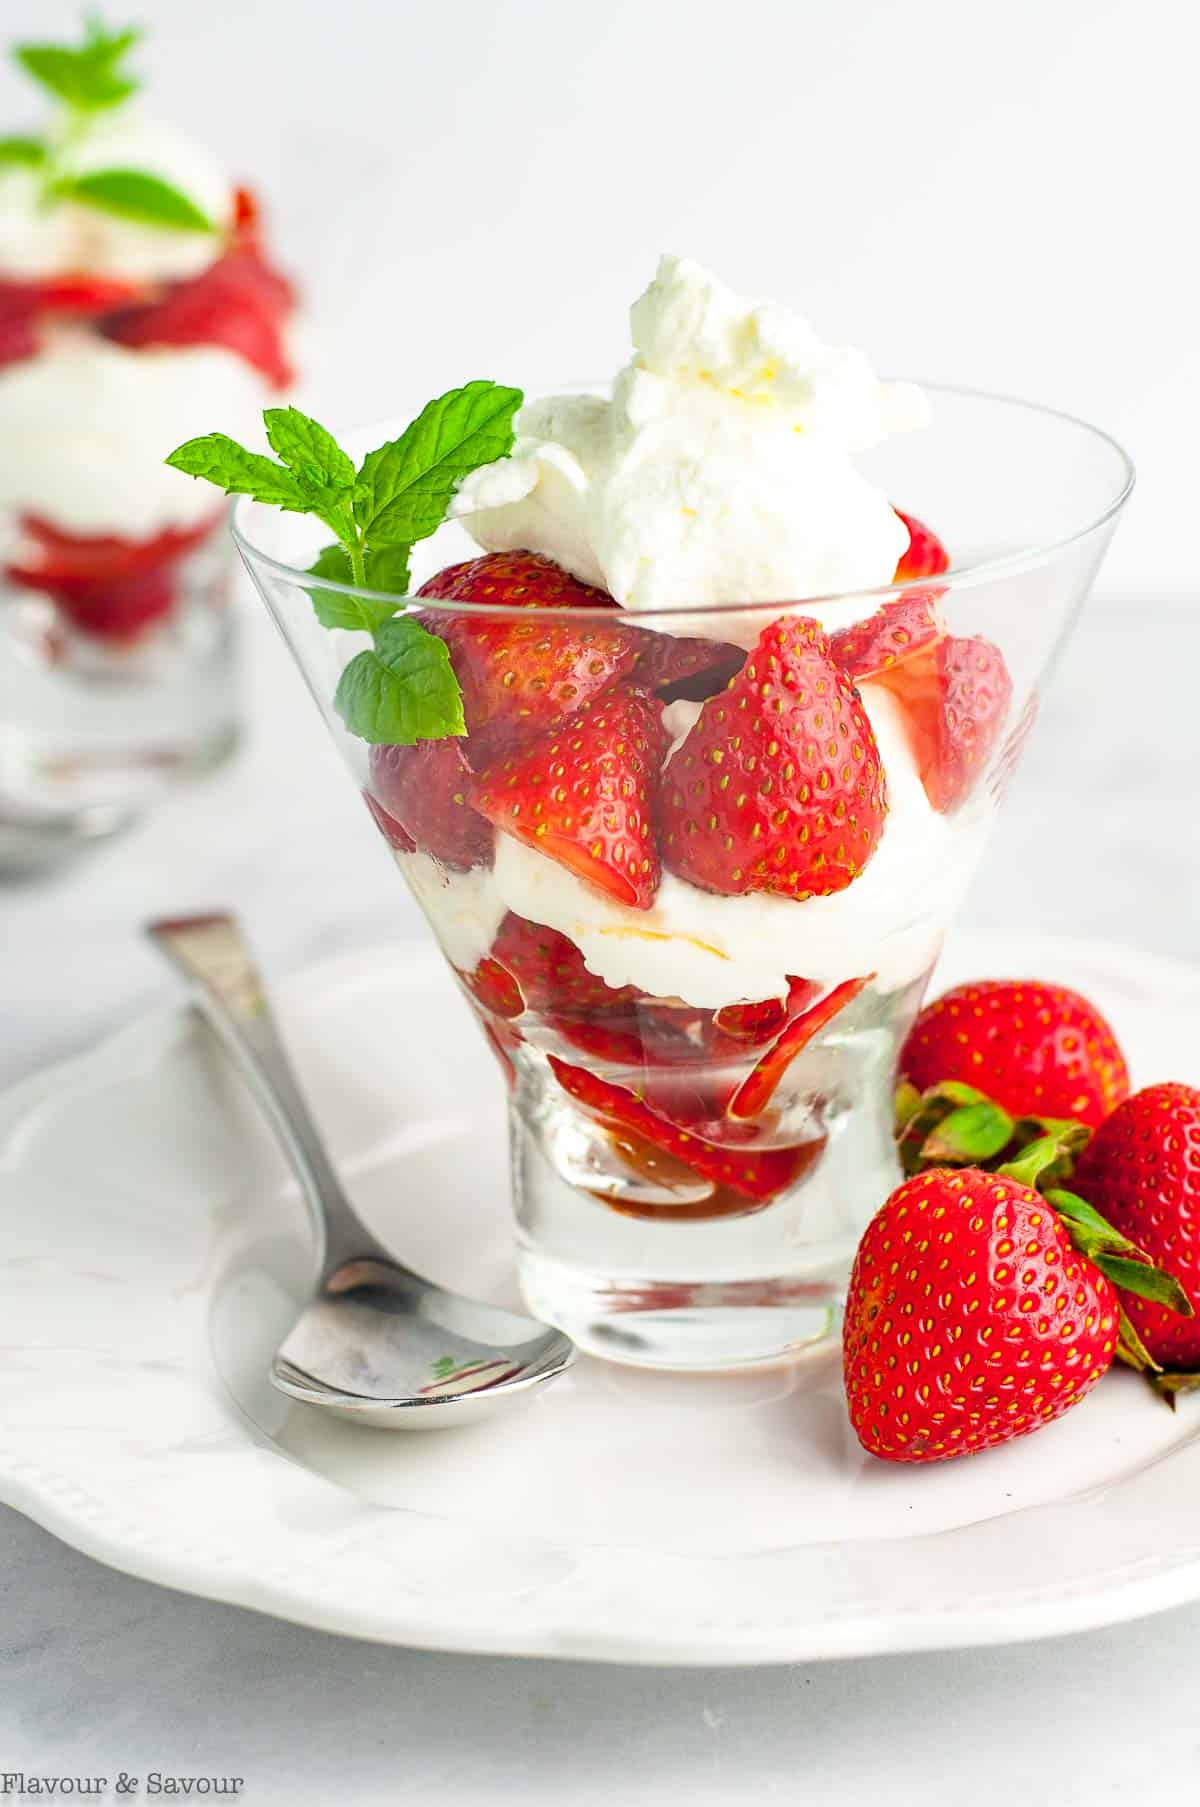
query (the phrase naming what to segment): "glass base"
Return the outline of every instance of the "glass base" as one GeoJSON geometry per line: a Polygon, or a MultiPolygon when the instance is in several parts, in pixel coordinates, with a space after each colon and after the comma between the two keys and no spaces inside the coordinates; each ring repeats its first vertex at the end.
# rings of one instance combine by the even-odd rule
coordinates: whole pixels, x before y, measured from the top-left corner
{"type": "Polygon", "coordinates": [[[776,1363],[823,1343],[836,1333],[854,1252],[865,1223],[898,1181],[886,1086],[881,1081],[867,1088],[857,1106],[831,1115],[820,1157],[798,1182],[769,1204],[737,1216],[634,1216],[569,1182],[550,1160],[542,1126],[526,1120],[516,1105],[509,1111],[518,1277],[531,1312],[563,1329],[585,1352],[611,1361],[665,1369],[710,1371],[776,1363]]]}
{"type": "Polygon", "coordinates": [[[590,1275],[525,1249],[518,1253],[518,1274],[524,1296],[533,1314],[562,1328],[584,1352],[609,1361],[670,1370],[711,1371],[772,1365],[819,1347],[838,1334],[846,1273],[825,1282],[779,1279],[721,1284],[590,1275]]]}
{"type": "Polygon", "coordinates": [[[44,598],[22,598],[0,608],[0,873],[19,877],[59,863],[125,829],[181,782],[210,771],[230,755],[238,740],[234,625],[230,612],[199,601],[179,608],[173,618],[132,646],[113,646],[62,625],[44,598]]]}

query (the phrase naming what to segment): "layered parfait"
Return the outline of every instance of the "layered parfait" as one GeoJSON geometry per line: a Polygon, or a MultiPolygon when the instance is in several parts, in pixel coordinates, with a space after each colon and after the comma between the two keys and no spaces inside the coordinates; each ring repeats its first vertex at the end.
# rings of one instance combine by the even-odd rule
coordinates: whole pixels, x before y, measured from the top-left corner
{"type": "MultiPolygon", "coordinates": [[[[188,599],[220,606],[224,509],[163,465],[163,445],[216,420],[238,432],[256,432],[263,405],[292,381],[289,334],[294,292],[267,253],[256,197],[232,181],[208,152],[142,111],[131,62],[139,34],[93,23],[77,44],[22,43],[13,56],[47,105],[37,129],[0,139],[0,566],[4,603],[0,660],[7,732],[22,737],[22,748],[6,748],[6,789],[19,788],[22,756],[33,766],[104,760],[103,723],[82,720],[60,693],[70,679],[147,681],[173,675],[179,659],[202,661],[218,626],[187,619],[188,599]]],[[[164,755],[172,742],[169,711],[153,733],[164,755]]],[[[122,727],[126,744],[139,738],[127,699],[122,727]]],[[[187,698],[171,704],[176,718],[187,714],[187,698]]]]}
{"type": "MultiPolygon", "coordinates": [[[[741,1220],[776,1218],[785,1250],[765,1267],[793,1272],[802,1239],[847,1260],[866,1199],[882,1196],[894,1171],[888,1111],[892,1063],[994,814],[990,784],[1012,696],[1004,656],[985,636],[949,631],[941,607],[950,555],[935,533],[862,474],[856,456],[891,434],[922,429],[929,406],[912,386],[880,382],[861,353],[828,347],[792,312],[736,295],[693,262],[667,256],[631,312],[633,355],[606,395],[556,395],[536,401],[481,383],[439,399],[402,435],[355,466],[315,422],[268,420],[282,467],[310,496],[280,497],[280,465],[251,470],[216,435],[179,449],[178,467],[325,522],[339,537],[310,567],[329,587],[306,586],[320,623],[345,638],[345,662],[329,712],[364,748],[365,798],[467,994],[514,1090],[519,1214],[540,1260],[629,1278],[619,1309],[655,1301],[654,1276],[690,1271],[676,1225],[719,1226],[722,1278],[762,1274],[764,1241],[741,1220]],[[437,569],[407,602],[411,549],[447,515],[475,541],[475,554],[437,569]],[[619,1261],[603,1222],[627,1223],[619,1261]]],[[[296,644],[276,567],[259,566],[251,543],[250,567],[296,644]]]]}

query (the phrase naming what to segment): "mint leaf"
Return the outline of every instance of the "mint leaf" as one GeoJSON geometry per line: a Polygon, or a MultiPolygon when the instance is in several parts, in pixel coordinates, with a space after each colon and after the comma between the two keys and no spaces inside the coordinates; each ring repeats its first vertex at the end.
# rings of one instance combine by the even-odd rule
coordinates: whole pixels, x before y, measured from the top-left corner
{"type": "Polygon", "coordinates": [[[178,188],[150,173],[127,168],[111,168],[93,171],[64,179],[53,186],[55,195],[118,217],[171,230],[214,233],[215,223],[178,188]]]}
{"type": "Polygon", "coordinates": [[[356,474],[353,462],[322,425],[293,406],[265,409],[263,417],[269,444],[278,457],[310,488],[318,492],[341,489],[348,490],[354,485],[356,474]]]}
{"type": "Polygon", "coordinates": [[[17,45],[12,55],[25,71],[73,110],[84,112],[103,110],[120,104],[137,90],[138,82],[118,67],[141,34],[132,28],[111,35],[96,21],[91,22],[80,47],[41,43],[17,45]]]}
{"type": "Polygon", "coordinates": [[[310,497],[310,510],[326,523],[344,544],[356,542],[358,538],[353,520],[351,491],[355,480],[354,465],[327,429],[298,409],[290,407],[266,409],[263,417],[270,445],[297,478],[310,497]]]}
{"type": "Polygon", "coordinates": [[[46,147],[41,141],[32,137],[18,135],[0,138],[0,167],[12,166],[39,167],[45,164],[48,155],[46,147]]]}
{"type": "Polygon", "coordinates": [[[294,473],[264,455],[252,453],[224,434],[213,433],[187,441],[170,454],[164,462],[188,475],[209,481],[229,494],[245,494],[260,502],[278,506],[290,512],[309,513],[312,507],[311,497],[294,473]]]}
{"type": "MultiPolygon", "coordinates": [[[[319,623],[327,628],[374,633],[395,612],[395,603],[323,589],[309,591],[319,623]]],[[[365,587],[402,597],[407,590],[409,581],[407,548],[395,547],[365,554],[365,587]]],[[[340,543],[323,549],[309,569],[313,575],[349,585],[354,582],[348,551],[340,543]]]]}
{"type": "Polygon", "coordinates": [[[431,402],[399,438],[370,453],[362,464],[354,494],[354,518],[369,544],[413,543],[433,533],[443,521],[446,505],[462,477],[480,465],[508,455],[513,443],[513,417],[524,399],[521,391],[478,379],[431,402]]]}
{"type": "Polygon", "coordinates": [[[379,627],[374,648],[358,654],[344,669],[335,694],[334,705],[350,732],[372,744],[412,745],[417,741],[466,734],[462,698],[445,643],[422,627],[414,616],[395,616],[379,627]]]}

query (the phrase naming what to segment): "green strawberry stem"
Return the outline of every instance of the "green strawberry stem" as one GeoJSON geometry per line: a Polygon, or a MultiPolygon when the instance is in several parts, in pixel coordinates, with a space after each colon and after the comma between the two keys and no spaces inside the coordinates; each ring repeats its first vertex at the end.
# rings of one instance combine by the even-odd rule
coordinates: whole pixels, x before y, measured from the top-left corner
{"type": "MultiPolygon", "coordinates": [[[[1121,1234],[1085,1199],[1064,1187],[1092,1133],[1085,1124],[1063,1119],[1027,1117],[1015,1119],[977,1088],[956,1081],[937,1084],[922,1093],[906,1081],[897,1088],[895,1103],[897,1153],[907,1176],[942,1167],[976,1167],[1004,1175],[1041,1192],[1061,1221],[1074,1247],[1121,1292],[1133,1294],[1187,1318],[1195,1315],[1190,1300],[1177,1278],[1155,1266],[1143,1250],[1121,1234]]],[[[1123,1307],[1120,1313],[1117,1358],[1140,1374],[1173,1409],[1177,1395],[1200,1388],[1200,1373],[1165,1373],[1148,1351],[1123,1307]]]]}
{"type": "Polygon", "coordinates": [[[1149,1378],[1162,1372],[1161,1367],[1146,1348],[1135,1327],[1122,1306],[1119,1319],[1119,1333],[1116,1356],[1123,1364],[1149,1378]]]}
{"type": "Polygon", "coordinates": [[[1177,1279],[1153,1265],[1144,1251],[1115,1229],[1086,1201],[1067,1191],[1052,1188],[1043,1194],[1062,1220],[1075,1248],[1095,1265],[1117,1287],[1186,1317],[1195,1315],[1190,1300],[1177,1279]]]}

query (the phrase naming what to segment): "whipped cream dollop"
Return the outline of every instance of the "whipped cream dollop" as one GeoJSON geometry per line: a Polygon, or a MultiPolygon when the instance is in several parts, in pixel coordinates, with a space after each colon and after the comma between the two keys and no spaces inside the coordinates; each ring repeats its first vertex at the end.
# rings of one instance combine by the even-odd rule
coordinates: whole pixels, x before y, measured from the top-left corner
{"type": "MultiPolygon", "coordinates": [[[[213,260],[218,248],[215,233],[182,231],[128,221],[69,201],[44,202],[38,171],[19,166],[0,167],[0,278],[30,280],[81,273],[135,283],[168,281],[199,273],[213,260]]],[[[209,153],[169,127],[146,117],[136,107],[124,106],[94,120],[71,154],[71,169],[78,174],[113,168],[141,170],[171,184],[194,202],[220,232],[231,224],[234,210],[234,186],[209,153]]]]}
{"type": "MultiPolygon", "coordinates": [[[[889,584],[909,537],[885,496],[857,471],[853,456],[889,434],[925,424],[929,412],[921,392],[908,385],[879,382],[861,351],[824,346],[804,320],[775,303],[739,297],[693,261],[665,255],[651,284],[631,309],[633,357],[614,382],[612,397],[561,396],[533,402],[519,412],[513,455],[469,474],[449,510],[486,551],[522,548],[546,554],[629,609],[677,610],[735,603],[788,601],[889,584]]],[[[752,645],[763,622],[697,615],[680,622],[679,631],[752,645]]]]}
{"type": "MultiPolygon", "coordinates": [[[[66,532],[83,536],[115,534],[134,539],[150,537],[167,527],[188,528],[212,516],[220,503],[212,490],[164,464],[165,452],[188,437],[210,431],[215,423],[237,438],[254,443],[261,431],[261,409],[270,392],[265,379],[240,356],[220,346],[126,348],[79,327],[48,329],[37,355],[0,368],[0,522],[6,522],[5,540],[18,533],[18,516],[36,514],[66,532]]],[[[6,558],[14,548],[5,544],[0,551],[6,558]]]]}
{"type": "MultiPolygon", "coordinates": [[[[826,986],[874,973],[877,988],[890,993],[924,974],[936,959],[945,931],[967,888],[995,813],[990,799],[982,792],[952,818],[932,810],[916,767],[899,704],[887,689],[867,683],[861,694],[887,773],[889,810],[877,851],[853,885],[833,895],[801,901],[765,893],[726,897],[701,890],[666,871],[650,910],[624,907],[509,834],[497,834],[494,868],[447,874],[424,854],[396,854],[449,959],[468,972],[487,953],[506,910],[559,931],[576,944],[588,969],[614,988],[628,984],[705,1009],[785,995],[792,974],[826,986]]],[[[673,737],[684,733],[700,706],[676,702],[663,714],[673,737]]]]}

